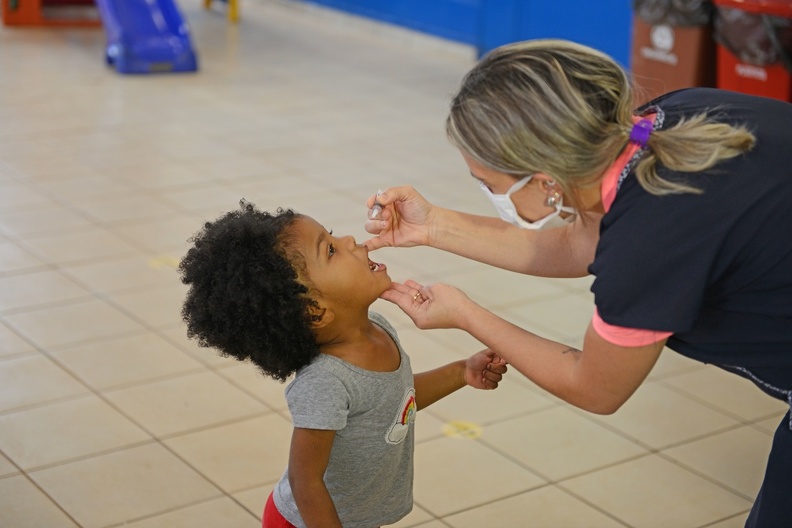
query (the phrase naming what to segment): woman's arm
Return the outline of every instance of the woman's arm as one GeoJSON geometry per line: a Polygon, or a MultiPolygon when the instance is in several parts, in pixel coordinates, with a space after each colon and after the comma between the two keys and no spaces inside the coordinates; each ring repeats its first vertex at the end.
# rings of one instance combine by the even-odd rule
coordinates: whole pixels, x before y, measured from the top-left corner
{"type": "Polygon", "coordinates": [[[472,301],[458,289],[445,285],[422,287],[410,280],[403,285],[396,283],[381,297],[399,305],[419,328],[458,328],[464,330],[495,352],[530,380],[554,395],[582,409],[599,414],[612,414],[629,398],[646,377],[659,356],[666,340],[642,347],[621,347],[605,341],[589,325],[582,350],[540,337],[514,325],[492,313],[472,301]],[[419,304],[412,299],[417,288],[426,300],[419,304]]]}
{"type": "Polygon", "coordinates": [[[373,206],[375,199],[384,206],[379,219],[366,221],[366,231],[379,235],[367,241],[366,245],[371,250],[389,246],[405,246],[427,245],[504,269],[532,275],[552,277],[580,277],[588,274],[588,265],[592,262],[599,236],[599,215],[589,214],[584,222],[581,215],[567,227],[542,230],[525,230],[507,223],[498,218],[474,215],[435,206],[427,201],[411,186],[390,188],[378,196],[369,198],[369,207],[373,206]]]}
{"type": "Polygon", "coordinates": [[[588,276],[588,266],[593,260],[599,237],[599,223],[602,216],[591,214],[584,220],[579,214],[575,221],[564,227],[540,230],[523,229],[496,218],[473,215],[448,209],[436,208],[428,245],[477,261],[515,272],[537,276],[563,278],[588,276]]]}
{"type": "Polygon", "coordinates": [[[611,414],[618,410],[632,395],[644,380],[657,360],[666,340],[641,347],[624,347],[612,344],[603,339],[592,329],[591,325],[587,328],[582,351],[572,347],[537,336],[504,320],[482,308],[480,312],[475,310],[463,329],[501,355],[515,368],[539,386],[563,400],[584,410],[599,414],[611,414]]]}
{"type": "Polygon", "coordinates": [[[289,456],[288,473],[289,482],[300,514],[307,527],[323,527],[343,528],[331,497],[324,483],[323,479],[328,463],[336,431],[295,428],[293,431],[289,456]]]}
{"type": "Polygon", "coordinates": [[[427,372],[414,375],[414,384],[418,411],[422,409],[463,387],[467,385],[481,390],[492,390],[496,388],[507,369],[506,362],[492,351],[482,351],[465,360],[457,361],[427,372]]]}

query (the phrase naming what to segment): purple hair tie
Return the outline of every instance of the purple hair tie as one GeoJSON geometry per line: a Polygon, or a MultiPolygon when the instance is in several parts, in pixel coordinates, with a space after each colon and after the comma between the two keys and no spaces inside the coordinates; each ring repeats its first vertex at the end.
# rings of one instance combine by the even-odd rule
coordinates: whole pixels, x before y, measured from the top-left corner
{"type": "Polygon", "coordinates": [[[653,125],[651,121],[647,119],[643,119],[634,124],[630,133],[630,141],[637,144],[641,147],[645,147],[653,130],[653,125]]]}

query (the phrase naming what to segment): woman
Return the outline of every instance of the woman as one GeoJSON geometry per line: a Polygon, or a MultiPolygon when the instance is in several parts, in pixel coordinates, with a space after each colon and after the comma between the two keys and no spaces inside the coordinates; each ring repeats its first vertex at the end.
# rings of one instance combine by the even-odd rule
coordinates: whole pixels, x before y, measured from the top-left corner
{"type": "MultiPolygon", "coordinates": [[[[611,58],[591,49],[560,40],[520,42],[494,50],[469,72],[452,103],[447,123],[447,134],[499,212],[500,219],[476,216],[433,206],[411,187],[395,187],[369,199],[368,207],[382,206],[381,214],[365,223],[368,232],[379,235],[366,243],[370,247],[427,245],[505,269],[545,277],[577,277],[593,274],[596,309],[580,350],[536,336],[499,318],[448,285],[395,284],[382,297],[399,305],[420,328],[456,327],[465,330],[547,391],[582,409],[603,414],[615,412],[646,378],[664,346],[697,360],[714,364],[750,379],[771,396],[792,402],[792,104],[712,89],[689,89],[670,93],[634,111],[629,77],[611,58]]],[[[777,429],[763,484],[746,526],[775,527],[792,523],[792,423],[788,412],[777,429]]]]}

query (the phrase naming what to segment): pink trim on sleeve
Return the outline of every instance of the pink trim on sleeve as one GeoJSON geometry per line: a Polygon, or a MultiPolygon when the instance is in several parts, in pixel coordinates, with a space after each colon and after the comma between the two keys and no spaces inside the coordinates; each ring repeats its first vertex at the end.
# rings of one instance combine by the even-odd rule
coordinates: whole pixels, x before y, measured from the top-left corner
{"type": "Polygon", "coordinates": [[[641,329],[630,328],[611,325],[602,320],[596,308],[592,320],[592,326],[598,335],[609,342],[616,345],[628,347],[634,347],[643,346],[658,342],[670,337],[673,333],[669,332],[641,329]]]}

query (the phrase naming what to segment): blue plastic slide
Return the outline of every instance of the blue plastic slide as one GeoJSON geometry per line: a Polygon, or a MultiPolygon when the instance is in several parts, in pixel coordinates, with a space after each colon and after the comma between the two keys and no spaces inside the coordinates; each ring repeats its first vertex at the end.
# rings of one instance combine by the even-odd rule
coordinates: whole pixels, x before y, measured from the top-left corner
{"type": "Polygon", "coordinates": [[[107,63],[115,67],[119,73],[185,72],[197,70],[197,58],[191,44],[188,25],[173,0],[96,0],[107,38],[106,57],[107,63]]]}

